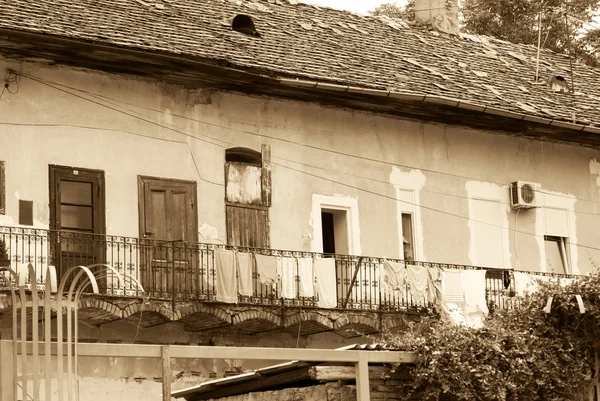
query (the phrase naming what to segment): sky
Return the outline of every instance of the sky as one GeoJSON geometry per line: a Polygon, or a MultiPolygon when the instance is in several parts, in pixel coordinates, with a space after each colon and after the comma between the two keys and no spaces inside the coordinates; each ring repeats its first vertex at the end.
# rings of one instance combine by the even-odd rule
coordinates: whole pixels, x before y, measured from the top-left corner
{"type": "MultiPolygon", "coordinates": [[[[394,2],[394,0],[299,0],[305,3],[316,4],[333,8],[346,10],[358,13],[365,14],[374,9],[378,6],[382,4],[387,3],[394,2]]],[[[404,2],[402,1],[398,1],[398,5],[404,2]]]]}

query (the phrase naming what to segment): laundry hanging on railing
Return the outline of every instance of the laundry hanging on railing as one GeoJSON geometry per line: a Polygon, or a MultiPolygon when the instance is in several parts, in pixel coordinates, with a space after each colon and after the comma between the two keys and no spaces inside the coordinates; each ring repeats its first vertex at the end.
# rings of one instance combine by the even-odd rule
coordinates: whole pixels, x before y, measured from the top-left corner
{"type": "Polygon", "coordinates": [[[255,258],[256,262],[257,272],[259,275],[259,279],[262,284],[275,284],[278,280],[278,262],[277,257],[258,254],[255,254],[255,258]]]}
{"type": "Polygon", "coordinates": [[[316,282],[318,301],[318,306],[322,308],[337,308],[337,290],[336,292],[337,285],[336,272],[335,259],[331,258],[320,258],[315,260],[314,268],[315,270],[316,282]]]}
{"type": "Polygon", "coordinates": [[[408,264],[407,269],[407,280],[409,287],[409,291],[414,303],[421,304],[427,304],[427,287],[428,281],[427,270],[424,266],[408,264]]]}
{"type": "Polygon", "coordinates": [[[279,266],[279,270],[281,273],[282,294],[281,292],[282,298],[293,299],[297,297],[297,285],[296,281],[297,267],[296,259],[292,257],[279,257],[278,260],[279,266]]]}
{"type": "Polygon", "coordinates": [[[399,262],[392,262],[385,259],[383,266],[384,282],[394,291],[405,291],[406,287],[406,268],[404,264],[399,262]]]}
{"type": "Polygon", "coordinates": [[[300,282],[300,296],[303,297],[311,297],[311,298],[315,296],[314,287],[314,279],[313,258],[298,258],[298,275],[300,282]]]}
{"type": "Polygon", "coordinates": [[[463,289],[465,296],[465,314],[470,316],[476,314],[487,315],[489,312],[485,296],[486,292],[486,270],[465,270],[462,274],[463,289]]]}
{"type": "Polygon", "coordinates": [[[238,299],[237,288],[236,267],[235,262],[235,255],[234,251],[222,249],[216,249],[214,252],[215,263],[216,295],[216,300],[220,302],[229,303],[237,303],[238,299]]]}
{"type": "MultiPolygon", "coordinates": [[[[552,276],[548,276],[523,272],[514,271],[515,292],[517,296],[523,296],[528,293],[532,293],[537,291],[541,282],[551,282],[558,283],[559,279],[552,276]]],[[[565,285],[570,283],[569,279],[560,279],[563,280],[568,280],[563,282],[565,285]]]]}
{"type": "Polygon", "coordinates": [[[239,294],[243,296],[253,296],[253,275],[252,254],[249,253],[237,252],[236,255],[237,268],[239,285],[239,294]]]}
{"type": "Polygon", "coordinates": [[[442,272],[443,290],[442,295],[443,299],[442,310],[447,317],[456,324],[460,324],[472,327],[481,327],[484,319],[488,312],[485,296],[486,288],[486,270],[459,270],[447,269],[442,272]]]}
{"type": "Polygon", "coordinates": [[[442,270],[437,267],[432,267],[428,269],[428,299],[438,313],[441,313],[442,309],[443,301],[442,274],[442,270]]]}
{"type": "Polygon", "coordinates": [[[451,303],[456,303],[460,304],[464,303],[464,294],[462,278],[462,274],[463,270],[457,270],[447,269],[442,271],[442,295],[444,304],[451,303]]]}

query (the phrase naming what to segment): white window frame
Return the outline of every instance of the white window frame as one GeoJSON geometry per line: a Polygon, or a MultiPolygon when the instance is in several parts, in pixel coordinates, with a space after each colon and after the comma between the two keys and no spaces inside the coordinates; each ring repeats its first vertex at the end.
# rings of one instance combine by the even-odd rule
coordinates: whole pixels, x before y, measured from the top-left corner
{"type": "Polygon", "coordinates": [[[346,211],[347,236],[348,242],[348,253],[351,255],[362,255],[362,250],[360,240],[360,230],[358,204],[358,199],[340,195],[329,195],[313,194],[312,199],[312,209],[311,216],[313,232],[311,243],[311,252],[323,253],[323,247],[322,224],[321,213],[323,209],[346,211]]]}
{"type": "Polygon", "coordinates": [[[575,196],[541,189],[538,193],[538,199],[540,207],[536,208],[536,239],[539,247],[540,257],[540,271],[544,272],[548,272],[548,267],[546,261],[546,249],[544,237],[547,235],[553,235],[547,233],[546,220],[546,210],[553,209],[564,210],[567,214],[567,233],[568,231],[567,244],[568,266],[566,266],[566,274],[579,274],[578,261],[578,251],[576,231],[576,217],[574,209],[576,200],[575,196]]]}
{"type": "Polygon", "coordinates": [[[412,241],[414,258],[417,261],[424,261],[423,246],[423,228],[422,230],[419,190],[398,186],[396,186],[397,210],[398,229],[399,241],[399,259],[404,259],[404,251],[402,219],[402,214],[408,214],[412,215],[413,235],[412,241]],[[403,201],[407,197],[402,194],[408,193],[410,198],[410,203],[403,201]]]}
{"type": "Polygon", "coordinates": [[[469,218],[468,223],[470,234],[468,257],[472,264],[476,266],[480,265],[477,255],[474,230],[475,228],[473,215],[474,211],[473,200],[480,200],[498,202],[500,205],[500,219],[502,255],[503,261],[501,268],[512,268],[510,249],[509,244],[509,224],[508,217],[511,211],[509,193],[509,187],[486,182],[470,181],[466,183],[466,189],[468,198],[469,218]]]}

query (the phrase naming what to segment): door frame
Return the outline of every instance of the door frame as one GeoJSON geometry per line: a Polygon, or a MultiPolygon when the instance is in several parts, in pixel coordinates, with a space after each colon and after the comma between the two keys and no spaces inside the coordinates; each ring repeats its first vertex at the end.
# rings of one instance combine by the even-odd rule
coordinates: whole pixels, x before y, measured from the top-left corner
{"type": "Polygon", "coordinates": [[[173,185],[182,184],[187,186],[191,184],[192,188],[192,197],[194,208],[193,219],[194,229],[192,230],[193,238],[185,240],[188,242],[198,242],[198,207],[197,182],[193,181],[177,179],[138,175],[138,208],[139,230],[139,239],[146,239],[145,232],[146,234],[145,225],[146,218],[145,203],[145,193],[144,184],[147,183],[152,182],[169,185],[169,184],[173,185]]]}

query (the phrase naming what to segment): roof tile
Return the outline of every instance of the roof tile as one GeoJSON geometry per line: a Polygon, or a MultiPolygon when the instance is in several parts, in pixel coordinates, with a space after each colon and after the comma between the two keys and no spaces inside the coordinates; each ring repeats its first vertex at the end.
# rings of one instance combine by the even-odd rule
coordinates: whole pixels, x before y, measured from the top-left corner
{"type": "Polygon", "coordinates": [[[226,60],[234,67],[268,69],[274,76],[291,77],[346,86],[369,88],[377,87],[420,98],[427,94],[435,94],[478,107],[493,105],[497,113],[557,119],[572,125],[574,121],[600,125],[600,70],[574,62],[574,87],[581,95],[555,93],[544,82],[550,76],[562,75],[570,82],[571,77],[568,57],[542,48],[538,64],[536,47],[520,44],[513,44],[490,37],[466,34],[453,37],[408,22],[381,17],[365,17],[342,11],[298,3],[294,0],[190,0],[182,1],[134,0],[0,0],[0,28],[63,36],[78,40],[98,42],[148,51],[157,51],[209,59],[226,60]],[[236,14],[246,14],[252,17],[262,38],[251,37],[231,31],[229,23],[236,14]],[[543,83],[534,83],[536,67],[543,83]]]}

